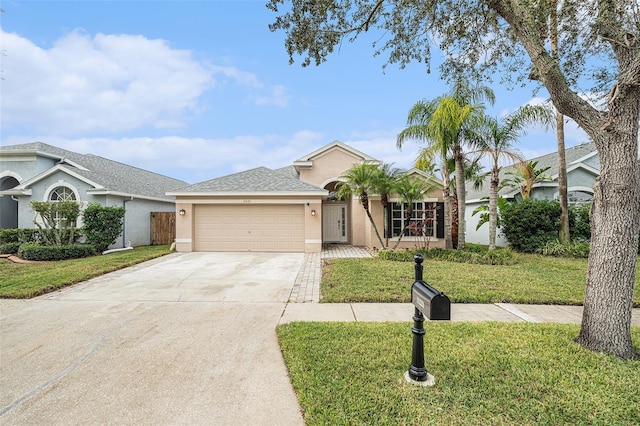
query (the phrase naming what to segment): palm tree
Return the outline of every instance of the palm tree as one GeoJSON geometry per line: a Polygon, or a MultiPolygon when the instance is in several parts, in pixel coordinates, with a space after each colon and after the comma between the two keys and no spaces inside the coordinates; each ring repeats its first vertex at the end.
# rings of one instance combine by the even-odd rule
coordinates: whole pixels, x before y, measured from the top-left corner
{"type": "Polygon", "coordinates": [[[445,205],[445,231],[446,247],[451,249],[451,203],[449,187],[449,169],[446,164],[446,159],[451,155],[455,162],[456,186],[461,189],[457,195],[460,230],[458,234],[458,249],[463,249],[465,244],[464,221],[465,198],[464,183],[464,158],[463,146],[465,142],[465,137],[476,125],[483,113],[484,108],[483,99],[493,103],[494,99],[494,92],[486,86],[478,86],[470,87],[464,80],[459,80],[455,84],[450,94],[436,98],[430,101],[420,101],[410,110],[407,122],[407,127],[397,136],[397,145],[399,149],[407,139],[413,139],[424,142],[440,156],[443,163],[442,172],[443,176],[445,205]]]}
{"type": "Polygon", "coordinates": [[[433,151],[426,148],[423,148],[419,153],[417,157],[414,162],[414,167],[424,172],[429,175],[435,175],[436,172],[439,171],[435,159],[436,155],[433,151]]]}
{"type": "Polygon", "coordinates": [[[389,234],[388,229],[388,217],[389,195],[394,192],[395,185],[396,181],[400,175],[401,171],[390,164],[384,163],[378,169],[378,173],[373,177],[372,186],[373,191],[380,195],[380,202],[383,208],[385,247],[388,246],[388,240],[389,234]]]}
{"type": "Polygon", "coordinates": [[[522,136],[526,135],[526,127],[534,123],[541,123],[547,126],[551,125],[552,117],[548,109],[541,106],[532,106],[528,105],[520,108],[512,114],[506,116],[500,121],[494,117],[484,116],[482,122],[483,126],[476,130],[472,136],[476,146],[478,155],[489,156],[492,162],[490,181],[489,212],[489,250],[494,250],[495,246],[497,222],[497,207],[499,183],[500,159],[507,159],[517,161],[523,161],[522,157],[513,149],[513,144],[522,136]]]}
{"type": "Polygon", "coordinates": [[[451,236],[451,211],[450,174],[446,159],[450,148],[447,141],[437,139],[430,128],[429,124],[437,105],[435,101],[419,101],[413,106],[409,112],[407,122],[407,127],[398,134],[397,139],[397,147],[401,148],[404,142],[411,139],[426,142],[427,146],[422,151],[425,155],[438,156],[442,162],[441,170],[443,185],[444,217],[445,239],[445,248],[450,249],[453,247],[451,236]]]}
{"type": "Polygon", "coordinates": [[[551,167],[537,168],[538,161],[524,161],[515,165],[515,170],[507,172],[506,175],[511,176],[503,181],[500,188],[510,186],[511,187],[518,188],[523,199],[529,199],[531,194],[532,189],[535,184],[544,181],[552,180],[552,176],[545,173],[551,167]]]}
{"type": "Polygon", "coordinates": [[[394,251],[398,246],[408,227],[409,227],[414,203],[423,200],[425,195],[427,194],[437,187],[437,184],[429,180],[412,177],[408,175],[403,175],[396,180],[395,191],[398,195],[401,203],[406,203],[407,207],[405,211],[404,225],[400,234],[393,248],[394,251]]]}
{"type": "Polygon", "coordinates": [[[467,159],[465,163],[465,181],[473,183],[473,189],[477,191],[481,190],[487,177],[490,177],[491,172],[484,172],[484,168],[480,161],[482,158],[481,156],[477,156],[472,160],[467,159]]]}
{"type": "Polygon", "coordinates": [[[370,212],[369,203],[369,192],[375,192],[375,181],[380,172],[379,165],[368,163],[362,163],[353,166],[340,176],[341,181],[338,187],[337,195],[339,198],[357,195],[361,204],[365,211],[369,220],[373,227],[382,248],[386,247],[385,246],[370,212]]]}

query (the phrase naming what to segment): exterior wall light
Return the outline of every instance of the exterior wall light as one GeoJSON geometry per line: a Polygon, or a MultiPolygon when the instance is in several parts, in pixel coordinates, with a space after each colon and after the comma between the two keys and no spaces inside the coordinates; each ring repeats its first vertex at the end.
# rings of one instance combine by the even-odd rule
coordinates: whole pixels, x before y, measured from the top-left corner
{"type": "Polygon", "coordinates": [[[314,209],[311,210],[311,215],[314,216],[316,216],[316,210],[314,209]]]}
{"type": "Polygon", "coordinates": [[[186,210],[184,209],[180,209],[179,212],[180,215],[183,216],[186,214],[186,210]]]}

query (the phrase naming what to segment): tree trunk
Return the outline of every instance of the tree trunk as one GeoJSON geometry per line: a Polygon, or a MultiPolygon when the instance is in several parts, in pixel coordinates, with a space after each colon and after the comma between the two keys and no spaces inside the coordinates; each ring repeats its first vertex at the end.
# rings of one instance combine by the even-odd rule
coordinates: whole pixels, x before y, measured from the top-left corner
{"type": "MultiPolygon", "coordinates": [[[[570,242],[570,234],[569,223],[567,178],[566,159],[564,132],[564,116],[560,112],[556,111],[556,128],[558,152],[558,184],[559,194],[558,196],[561,208],[559,236],[559,242],[565,244],[570,242]]],[[[551,0],[550,21],[550,44],[552,56],[559,60],[558,43],[557,0],[551,0]]]]}
{"type": "Polygon", "coordinates": [[[455,160],[456,168],[455,172],[456,180],[456,187],[458,206],[457,204],[458,222],[458,240],[457,249],[462,251],[465,247],[465,213],[466,193],[465,188],[464,165],[464,158],[460,145],[456,149],[455,160]]]}
{"type": "Polygon", "coordinates": [[[490,185],[489,210],[489,250],[495,250],[496,246],[497,211],[498,188],[499,184],[499,180],[498,171],[492,170],[490,185]]]}
{"type": "Polygon", "coordinates": [[[559,194],[558,196],[561,208],[559,236],[559,241],[562,243],[569,243],[570,241],[568,194],[568,189],[565,146],[564,137],[564,116],[560,113],[556,111],[557,136],[558,154],[558,184],[559,194]]]}
{"type": "Polygon", "coordinates": [[[638,236],[640,229],[640,176],[638,160],[638,143],[629,121],[638,119],[637,108],[635,113],[625,113],[626,125],[617,126],[619,131],[605,132],[595,139],[600,153],[601,173],[594,187],[594,199],[591,210],[591,245],[581,330],[577,340],[581,345],[596,351],[603,351],[624,359],[637,358],[631,339],[630,329],[637,258],[638,236]]]}
{"type": "Polygon", "coordinates": [[[452,228],[451,225],[452,224],[451,207],[450,184],[449,171],[445,160],[442,165],[443,187],[444,219],[445,249],[452,249],[453,247],[451,233],[452,228]]]}
{"type": "Polygon", "coordinates": [[[458,208],[457,193],[454,189],[454,193],[450,196],[451,216],[451,232],[452,248],[457,250],[458,244],[459,222],[458,212],[458,208]]]}

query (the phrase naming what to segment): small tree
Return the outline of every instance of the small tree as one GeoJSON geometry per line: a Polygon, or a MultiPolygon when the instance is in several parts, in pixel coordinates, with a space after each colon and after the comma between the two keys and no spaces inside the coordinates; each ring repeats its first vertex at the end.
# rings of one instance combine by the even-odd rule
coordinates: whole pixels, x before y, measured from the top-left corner
{"type": "MultiPolygon", "coordinates": [[[[394,251],[399,245],[402,238],[408,229],[410,229],[412,225],[411,218],[413,211],[413,204],[423,199],[426,194],[436,188],[436,186],[433,182],[424,180],[419,178],[415,178],[408,175],[404,175],[397,179],[395,186],[395,191],[398,195],[401,203],[406,203],[407,207],[405,211],[404,225],[398,238],[393,248],[394,251]]],[[[414,231],[414,235],[420,235],[423,233],[416,230],[418,225],[414,219],[413,223],[414,231]]],[[[423,229],[421,225],[419,229],[423,229]]]]}
{"type": "MultiPolygon", "coordinates": [[[[483,224],[489,223],[489,213],[490,209],[488,204],[484,204],[479,206],[473,211],[472,216],[479,215],[479,220],[476,226],[476,231],[478,231],[483,224]]],[[[501,220],[500,211],[504,209],[509,202],[503,196],[498,196],[497,205],[496,228],[501,228],[501,220]]],[[[490,197],[483,197],[482,200],[488,200],[490,197]]]]}
{"type": "Polygon", "coordinates": [[[418,236],[421,242],[421,246],[417,248],[424,250],[429,250],[429,247],[431,239],[431,234],[427,233],[426,229],[430,227],[435,229],[436,223],[436,219],[435,221],[437,207],[437,203],[425,203],[425,209],[418,212],[422,219],[416,219],[411,221],[408,229],[413,235],[418,236]]]}
{"type": "Polygon", "coordinates": [[[80,207],[77,202],[70,200],[62,200],[64,201],[48,202],[32,201],[30,204],[36,215],[33,222],[40,230],[41,237],[47,245],[72,245],[75,239],[75,233],[77,221],[80,213],[80,207]]]}
{"type": "Polygon", "coordinates": [[[90,203],[83,213],[84,224],[83,229],[84,234],[88,242],[95,247],[100,252],[106,250],[111,244],[115,243],[116,239],[122,234],[123,219],[125,213],[125,209],[121,207],[109,207],[103,206],[98,203],[90,203]]]}
{"type": "Polygon", "coordinates": [[[509,187],[517,188],[519,191],[523,199],[529,199],[534,185],[540,182],[553,180],[553,178],[545,172],[551,167],[537,168],[538,161],[524,161],[515,165],[515,170],[506,173],[509,177],[502,181],[500,188],[509,187]]]}
{"type": "Polygon", "coordinates": [[[389,233],[388,226],[388,217],[389,195],[394,191],[395,183],[400,175],[400,170],[394,167],[390,164],[382,164],[379,168],[378,172],[372,177],[372,187],[374,191],[380,195],[380,202],[383,208],[384,216],[384,227],[385,247],[388,246],[389,233]]]}
{"type": "Polygon", "coordinates": [[[377,227],[371,215],[369,203],[369,193],[375,191],[375,182],[380,173],[380,169],[378,165],[369,163],[362,163],[353,166],[341,176],[342,181],[338,188],[338,197],[350,197],[353,195],[357,195],[362,206],[373,228],[382,248],[386,247],[380,235],[377,227]]]}
{"type": "Polygon", "coordinates": [[[495,250],[497,222],[497,204],[499,187],[500,159],[504,158],[513,160],[524,161],[518,153],[514,150],[513,145],[519,137],[526,134],[526,127],[534,123],[551,124],[551,114],[545,107],[527,105],[499,120],[493,117],[487,116],[481,117],[479,128],[470,135],[479,155],[491,157],[492,163],[490,182],[489,211],[489,250],[495,250]]]}

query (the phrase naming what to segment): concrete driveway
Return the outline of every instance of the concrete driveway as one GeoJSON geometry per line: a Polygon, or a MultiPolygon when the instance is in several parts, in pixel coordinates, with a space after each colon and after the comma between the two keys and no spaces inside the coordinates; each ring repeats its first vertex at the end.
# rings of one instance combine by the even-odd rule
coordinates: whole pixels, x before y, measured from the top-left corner
{"type": "Polygon", "coordinates": [[[0,424],[26,424],[69,425],[73,424],[218,425],[304,425],[276,340],[275,327],[282,314],[303,259],[304,254],[240,253],[186,253],[174,254],[123,270],[33,300],[1,300],[0,306],[0,424]]]}

